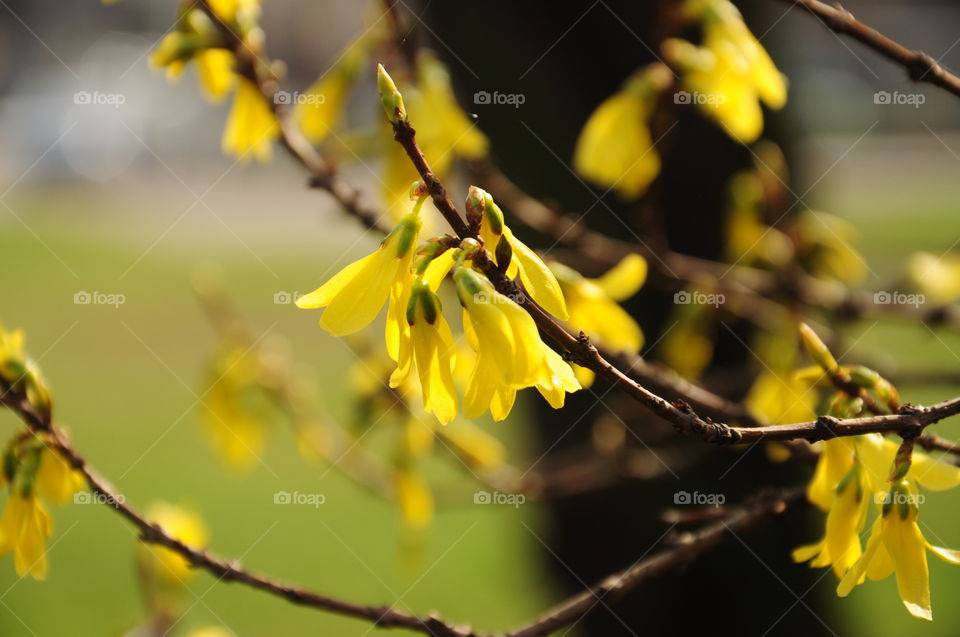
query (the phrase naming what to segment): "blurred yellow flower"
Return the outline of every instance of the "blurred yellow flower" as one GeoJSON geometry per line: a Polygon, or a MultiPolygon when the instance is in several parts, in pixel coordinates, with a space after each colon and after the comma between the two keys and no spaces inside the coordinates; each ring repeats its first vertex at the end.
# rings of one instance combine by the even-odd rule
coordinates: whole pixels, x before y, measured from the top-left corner
{"type": "Polygon", "coordinates": [[[601,186],[617,190],[623,197],[633,199],[642,195],[660,171],[660,158],[653,146],[649,123],[659,95],[672,81],[670,71],[661,64],[654,64],[638,72],[626,82],[621,90],[602,102],[587,120],[577,140],[573,161],[574,169],[586,178],[601,186]]]}
{"type": "Polygon", "coordinates": [[[18,575],[23,577],[28,575],[38,580],[45,579],[48,570],[45,540],[53,535],[52,521],[36,490],[24,495],[18,484],[11,489],[0,523],[0,555],[4,555],[12,551],[14,555],[14,564],[18,575]]]}
{"type": "Polygon", "coordinates": [[[349,97],[350,91],[360,71],[368,59],[368,52],[363,43],[355,43],[340,60],[303,93],[299,97],[294,108],[294,116],[304,135],[314,143],[318,143],[324,140],[336,125],[343,112],[349,97]]]}
{"type": "MultiPolygon", "coordinates": [[[[205,525],[198,515],[183,508],[164,502],[156,502],[147,509],[146,518],[161,527],[167,535],[197,550],[203,550],[208,540],[208,533],[205,525]]],[[[140,543],[138,547],[138,557],[140,565],[150,576],[158,581],[175,588],[183,586],[193,575],[193,571],[188,561],[181,555],[165,547],[140,543]]]]}
{"type": "Polygon", "coordinates": [[[931,301],[940,304],[952,303],[960,298],[960,255],[954,254],[943,255],[939,257],[927,252],[922,252],[912,255],[908,262],[907,269],[909,278],[913,286],[924,294],[930,297],[931,301]]]}
{"type": "Polygon", "coordinates": [[[776,68],[769,56],[743,22],[741,14],[729,0],[693,0],[684,4],[688,14],[702,21],[704,32],[703,44],[698,46],[684,40],[672,38],[663,42],[663,50],[667,59],[682,72],[681,85],[687,93],[684,101],[695,103],[705,115],[715,120],[735,139],[743,143],[753,143],[763,130],[763,116],[759,102],[763,101],[771,109],[778,110],[785,105],[787,93],[786,80],[776,68]]]}
{"type": "Polygon", "coordinates": [[[245,161],[251,156],[262,162],[268,162],[272,156],[272,143],[279,135],[279,125],[276,119],[259,88],[248,79],[238,79],[233,105],[229,113],[222,140],[223,152],[245,161]]]}
{"type": "Polygon", "coordinates": [[[569,324],[583,331],[595,342],[611,350],[636,354],[643,345],[643,334],[639,325],[616,301],[622,301],[634,295],[644,283],[647,271],[646,261],[637,254],[626,255],[614,268],[598,279],[586,278],[571,268],[555,261],[549,264],[559,283],[569,314],[569,324]]]}
{"type": "Polygon", "coordinates": [[[41,453],[40,462],[35,478],[35,488],[43,498],[56,505],[64,504],[84,487],[85,481],[82,474],[72,469],[63,458],[49,447],[44,447],[41,453]]]}

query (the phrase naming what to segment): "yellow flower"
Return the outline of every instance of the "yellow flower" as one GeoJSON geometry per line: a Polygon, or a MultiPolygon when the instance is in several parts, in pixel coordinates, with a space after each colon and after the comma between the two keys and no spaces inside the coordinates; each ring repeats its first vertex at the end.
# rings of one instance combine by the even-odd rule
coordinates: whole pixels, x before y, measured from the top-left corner
{"type": "Polygon", "coordinates": [[[588,119],[578,138],[574,153],[573,164],[576,171],[598,185],[617,190],[623,196],[631,199],[641,196],[660,171],[660,158],[654,148],[648,122],[654,110],[659,93],[671,82],[670,71],[660,64],[655,64],[640,71],[627,81],[621,90],[601,103],[588,119]]]}
{"type": "Polygon", "coordinates": [[[4,555],[12,551],[14,555],[14,564],[18,575],[22,577],[28,575],[38,580],[45,579],[47,572],[47,563],[45,539],[52,536],[52,521],[36,490],[25,495],[17,484],[11,491],[0,522],[0,555],[4,555]]]}
{"type": "Polygon", "coordinates": [[[444,428],[438,429],[436,433],[457,456],[470,467],[486,471],[492,471],[502,466],[506,456],[506,451],[503,444],[495,437],[469,421],[454,421],[444,428]]]}
{"type": "Polygon", "coordinates": [[[211,48],[200,52],[194,57],[197,73],[205,93],[211,101],[217,102],[221,100],[234,84],[236,76],[233,69],[234,65],[234,57],[232,52],[222,49],[211,48]]]}
{"type": "Polygon", "coordinates": [[[941,304],[951,303],[960,298],[960,255],[954,254],[944,255],[940,257],[924,252],[914,254],[909,260],[907,267],[908,275],[913,286],[929,297],[931,301],[941,304]]]}
{"type": "MultiPolygon", "coordinates": [[[[204,549],[208,539],[206,526],[197,514],[168,503],[158,502],[149,507],[146,513],[147,519],[161,527],[166,534],[193,548],[200,550],[204,549]]],[[[157,580],[175,588],[182,586],[194,574],[189,562],[181,555],[165,547],[142,544],[138,547],[138,558],[142,568],[157,580]]]]}
{"type": "Polygon", "coordinates": [[[530,315],[511,300],[497,292],[485,276],[467,267],[459,266],[454,271],[454,279],[461,304],[464,308],[464,331],[471,346],[477,354],[476,361],[468,382],[464,398],[464,415],[469,418],[476,418],[489,408],[494,420],[503,420],[512,408],[517,390],[525,387],[538,386],[553,403],[558,403],[559,390],[572,391],[577,380],[562,369],[569,364],[545,354],[546,348],[530,315]]]}
{"type": "Polygon", "coordinates": [[[646,261],[638,255],[632,254],[623,258],[619,264],[598,279],[591,279],[558,262],[551,262],[549,266],[558,279],[569,314],[569,323],[584,332],[593,340],[612,350],[637,354],[643,343],[643,334],[640,327],[627,312],[616,303],[632,296],[643,285],[647,270],[646,261]]]}
{"type": "Polygon", "coordinates": [[[432,520],[434,508],[432,494],[428,484],[420,474],[406,467],[399,467],[394,473],[394,482],[396,495],[402,518],[408,527],[414,530],[419,530],[428,526],[432,520]]]}
{"type": "Polygon", "coordinates": [[[44,448],[42,452],[39,466],[35,477],[35,487],[41,496],[52,503],[57,505],[66,503],[72,496],[83,488],[85,482],[82,474],[70,468],[67,462],[57,453],[49,448],[44,448]]]}
{"type": "Polygon", "coordinates": [[[866,262],[854,246],[858,237],[858,229],[848,221],[834,215],[806,210],[796,216],[796,230],[797,250],[801,261],[816,277],[831,278],[850,284],[858,283],[865,277],[867,270],[866,262]]]}
{"type": "MultiPolygon", "coordinates": [[[[421,223],[418,207],[414,212],[407,215],[381,244],[377,251],[347,266],[316,290],[298,299],[296,304],[301,308],[326,308],[320,320],[320,325],[333,335],[341,336],[357,332],[371,322],[376,317],[394,286],[408,286],[411,276],[409,271],[421,223]]],[[[388,349],[392,345],[388,337],[388,349]]]]}
{"type": "Polygon", "coordinates": [[[239,469],[248,469],[257,461],[263,449],[267,425],[270,419],[269,408],[274,404],[263,395],[263,387],[259,384],[260,362],[256,351],[250,351],[247,345],[228,345],[217,357],[210,374],[212,382],[207,391],[201,406],[201,421],[221,459],[229,466],[239,469]]]}
{"type": "Polygon", "coordinates": [[[480,229],[480,234],[485,246],[494,256],[495,261],[501,239],[506,241],[510,249],[511,258],[506,270],[507,277],[512,278],[518,275],[530,296],[549,313],[562,320],[568,319],[568,312],[561,287],[554,274],[533,250],[517,239],[504,221],[504,214],[488,192],[471,186],[469,199],[482,209],[482,219],[480,229]]]}
{"type": "Polygon", "coordinates": [[[837,594],[843,598],[866,577],[872,580],[884,579],[892,573],[896,576],[898,592],[905,607],[915,617],[932,620],[932,610],[931,606],[926,553],[927,549],[949,563],[960,564],[960,552],[932,545],[925,539],[918,526],[917,491],[911,482],[904,480],[894,485],[886,495],[881,511],[874,523],[863,554],[846,573],[838,585],[837,594]]]}
{"type": "Polygon", "coordinates": [[[313,142],[318,143],[324,140],[337,123],[349,98],[349,94],[360,69],[365,65],[368,52],[361,42],[353,46],[334,67],[330,69],[307,89],[294,108],[294,115],[304,135],[313,142]]]}
{"type": "Polygon", "coordinates": [[[390,378],[390,387],[398,387],[406,378],[412,364],[416,366],[421,386],[424,408],[429,413],[433,413],[442,424],[447,424],[456,416],[457,404],[452,372],[455,364],[455,348],[451,331],[443,315],[439,298],[422,279],[418,279],[412,286],[405,314],[405,327],[401,333],[397,370],[390,378]]]}
{"type": "Polygon", "coordinates": [[[566,393],[572,393],[581,389],[581,385],[571,365],[565,361],[558,353],[541,341],[546,364],[541,370],[540,376],[535,386],[538,391],[554,409],[563,408],[566,393]]]}
{"type": "MultiPolygon", "coordinates": [[[[750,79],[760,98],[772,109],[779,110],[785,105],[787,98],[787,87],[785,78],[778,70],[767,52],[749,30],[736,6],[728,0],[706,0],[712,10],[706,12],[704,23],[705,34],[704,43],[707,48],[713,50],[723,42],[728,42],[734,45],[739,55],[746,61],[750,79]]],[[[702,0],[693,0],[692,4],[699,4],[702,0]]]]}
{"type": "Polygon", "coordinates": [[[808,390],[808,384],[791,374],[784,379],[771,370],[765,370],[757,376],[744,402],[746,407],[766,424],[793,423],[815,419],[816,415],[815,411],[816,395],[808,390]]]}
{"type": "Polygon", "coordinates": [[[820,542],[795,549],[792,556],[795,561],[800,562],[811,560],[811,567],[822,567],[831,565],[837,577],[842,578],[849,568],[853,566],[861,556],[860,534],[865,523],[871,493],[862,487],[858,468],[853,468],[836,488],[836,494],[832,501],[826,520],[825,536],[820,542]]]}
{"type": "Polygon", "coordinates": [[[24,356],[23,350],[24,338],[22,330],[6,331],[0,324],[0,376],[8,383],[16,382],[22,375],[24,356]]]}
{"type": "Polygon", "coordinates": [[[251,155],[261,162],[268,162],[272,156],[271,142],[279,136],[279,124],[258,87],[246,78],[238,80],[234,100],[224,131],[222,141],[223,152],[246,161],[251,155]]]}
{"type": "Polygon", "coordinates": [[[807,489],[807,498],[814,504],[825,511],[829,511],[833,503],[836,487],[844,476],[852,470],[854,463],[854,443],[848,438],[836,438],[823,441],[820,453],[813,477],[807,489]]]}
{"type": "Polygon", "coordinates": [[[784,232],[763,222],[763,187],[761,177],[755,171],[742,171],[732,177],[729,189],[730,193],[726,225],[728,258],[732,262],[742,261],[746,264],[756,262],[777,267],[784,265],[792,259],[794,250],[791,240],[784,232]]]}

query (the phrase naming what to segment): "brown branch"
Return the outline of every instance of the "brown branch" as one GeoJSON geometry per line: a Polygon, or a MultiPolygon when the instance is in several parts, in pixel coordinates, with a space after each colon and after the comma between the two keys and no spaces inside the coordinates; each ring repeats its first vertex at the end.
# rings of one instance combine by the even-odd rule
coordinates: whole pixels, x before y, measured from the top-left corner
{"type": "Polygon", "coordinates": [[[860,42],[886,58],[903,67],[914,82],[926,82],[937,86],[955,95],[960,97],[960,78],[946,70],[931,56],[921,51],[909,49],[858,20],[838,3],[831,5],[815,0],[785,0],[800,7],[818,18],[828,27],[837,33],[847,35],[860,42]]]}
{"type": "MultiPolygon", "coordinates": [[[[567,359],[589,369],[618,387],[659,417],[673,425],[680,433],[698,436],[711,443],[743,443],[805,439],[811,441],[876,432],[913,431],[960,412],[960,397],[929,407],[905,407],[895,414],[841,420],[824,416],[815,421],[755,428],[732,426],[699,416],[690,405],[682,401],[670,402],[649,390],[603,356],[584,333],[574,336],[542,309],[497,267],[484,248],[474,256],[473,263],[484,272],[499,292],[510,298],[517,299],[539,327],[566,355],[567,359]]],[[[397,118],[393,125],[395,139],[401,144],[420,174],[435,205],[461,238],[480,239],[466,225],[442,184],[436,178],[415,139],[415,130],[405,118],[397,118]]]]}
{"type": "MultiPolygon", "coordinates": [[[[125,498],[92,468],[61,431],[19,397],[4,392],[2,404],[11,408],[33,432],[45,435],[50,445],[73,469],[81,473],[98,500],[125,518],[138,529],[141,541],[171,550],[186,559],[192,567],[205,570],[220,581],[239,583],[284,599],[295,604],[372,622],[376,628],[404,628],[435,637],[482,637],[469,628],[448,623],[435,614],[423,617],[385,606],[370,606],[347,601],[314,592],[250,572],[237,562],[219,557],[206,550],[190,546],[171,536],[160,526],[151,522],[126,502],[125,498]]],[[[788,506],[802,500],[804,487],[778,492],[762,492],[739,508],[729,510],[719,522],[684,538],[672,548],[606,578],[599,585],[572,597],[523,627],[507,633],[503,637],[534,637],[547,634],[558,628],[572,623],[592,610],[598,599],[615,602],[629,592],[694,560],[723,541],[727,535],[746,531],[785,511],[788,506]]],[[[2,389],[10,389],[3,382],[2,389]]]]}
{"type": "Polygon", "coordinates": [[[804,491],[801,487],[779,492],[761,494],[743,506],[730,512],[724,519],[684,538],[676,547],[639,562],[629,568],[609,576],[597,585],[563,602],[525,626],[506,633],[503,637],[542,637],[560,628],[571,624],[590,612],[601,603],[612,603],[618,601],[631,591],[656,578],[675,571],[691,562],[724,541],[728,537],[752,529],[783,513],[790,506],[802,501],[804,491]]]}

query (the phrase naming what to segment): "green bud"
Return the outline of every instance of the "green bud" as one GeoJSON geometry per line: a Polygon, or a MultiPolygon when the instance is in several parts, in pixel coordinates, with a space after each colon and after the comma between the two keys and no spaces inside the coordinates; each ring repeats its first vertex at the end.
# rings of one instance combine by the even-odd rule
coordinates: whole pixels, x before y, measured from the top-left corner
{"type": "Polygon", "coordinates": [[[815,332],[805,323],[800,323],[799,328],[799,332],[801,340],[811,359],[827,372],[837,371],[838,366],[837,362],[827,347],[815,332]]]}
{"type": "Polygon", "coordinates": [[[385,69],[382,64],[378,64],[378,89],[382,103],[389,121],[394,124],[407,120],[407,116],[402,97],[395,83],[385,69]]]}
{"type": "Polygon", "coordinates": [[[485,193],[485,202],[484,213],[486,218],[490,224],[491,231],[496,235],[503,235],[504,217],[503,212],[495,202],[489,193],[485,193]]]}
{"type": "Polygon", "coordinates": [[[512,247],[505,237],[501,236],[501,237],[496,247],[495,255],[498,268],[501,272],[505,272],[509,266],[512,258],[512,247]]]}
{"type": "Polygon", "coordinates": [[[397,245],[397,258],[403,258],[413,247],[422,225],[422,221],[417,213],[412,213],[404,218],[399,225],[395,228],[393,232],[399,232],[399,239],[397,245]]]}
{"type": "Polygon", "coordinates": [[[846,368],[845,370],[854,384],[865,389],[874,389],[883,379],[876,371],[861,365],[857,365],[846,368]]]}

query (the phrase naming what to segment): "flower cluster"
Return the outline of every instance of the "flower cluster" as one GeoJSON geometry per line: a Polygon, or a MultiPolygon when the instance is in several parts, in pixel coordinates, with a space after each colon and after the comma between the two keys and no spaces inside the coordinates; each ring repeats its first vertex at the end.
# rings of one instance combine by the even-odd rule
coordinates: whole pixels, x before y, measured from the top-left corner
{"type": "Polygon", "coordinates": [[[534,386],[555,409],[563,405],[566,394],[581,388],[569,364],[543,342],[531,316],[517,303],[526,297],[509,298],[496,289],[481,267],[486,262],[509,278],[518,277],[532,299],[559,318],[568,318],[567,308],[560,283],[543,261],[512,233],[504,221],[503,212],[487,192],[472,186],[466,204],[471,223],[478,229],[477,237],[458,241],[450,237],[427,240],[418,246],[422,206],[427,197],[423,184],[415,182],[410,192],[415,204],[374,253],[347,266],[319,288],[296,301],[300,308],[325,308],[319,325],[337,337],[353,333],[370,324],[386,303],[388,307],[385,336],[387,350],[396,367],[390,378],[391,387],[401,386],[415,368],[425,409],[446,425],[458,414],[458,399],[454,378],[458,351],[437,290],[450,271],[462,309],[462,327],[474,360],[464,388],[462,408],[465,417],[476,418],[489,409],[495,420],[503,420],[511,411],[518,389],[534,386]]]}
{"type": "Polygon", "coordinates": [[[12,552],[17,573],[21,576],[29,575],[36,579],[44,579],[48,568],[45,542],[53,533],[52,520],[45,503],[62,505],[83,487],[83,477],[71,468],[54,449],[53,442],[43,434],[27,433],[14,439],[5,449],[0,484],[7,487],[7,499],[0,522],[0,556],[12,552]]]}
{"type": "MultiPolygon", "coordinates": [[[[931,620],[932,613],[926,552],[930,551],[947,562],[960,564],[960,552],[932,545],[925,538],[919,527],[919,509],[925,498],[918,487],[936,491],[960,486],[960,468],[913,449],[913,439],[908,437],[900,445],[876,432],[854,437],[830,439],[821,443],[821,453],[807,492],[808,500],[827,513],[824,537],[818,542],[797,548],[792,555],[797,562],[809,561],[812,567],[830,567],[839,579],[837,594],[843,598],[866,579],[879,580],[895,574],[899,595],[908,611],[916,617],[931,620]],[[872,509],[875,515],[866,545],[862,545],[860,537],[872,509]]],[[[809,380],[816,374],[832,383],[849,384],[860,389],[861,395],[853,396],[847,391],[837,391],[829,402],[829,415],[844,418],[859,416],[864,411],[864,398],[877,399],[896,410],[899,398],[892,385],[870,369],[841,367],[826,347],[806,325],[801,325],[801,336],[808,352],[819,367],[798,372],[809,380]]]]}
{"type": "MultiPolygon", "coordinates": [[[[45,503],[62,504],[83,487],[83,476],[70,468],[56,449],[55,442],[47,432],[30,430],[22,433],[9,442],[3,454],[0,486],[6,487],[7,498],[0,521],[0,556],[12,552],[17,575],[43,579],[48,571],[45,542],[53,534],[52,521],[45,503]]],[[[24,355],[22,331],[7,332],[0,325],[0,397],[5,402],[23,402],[39,417],[45,427],[50,421],[51,403],[49,393],[35,364],[24,355]]]]}
{"type": "Polygon", "coordinates": [[[687,17],[698,22],[704,34],[702,44],[696,45],[683,39],[669,39],[662,44],[667,60],[681,72],[681,85],[704,114],[714,120],[733,138],[744,143],[751,143],[758,138],[763,128],[763,117],[760,102],[775,110],[783,107],[786,102],[787,88],[785,78],[777,69],[768,54],[746,26],[738,9],[728,0],[687,0],[682,4],[687,17]]]}
{"type": "Polygon", "coordinates": [[[251,156],[262,162],[268,161],[272,155],[271,143],[279,135],[279,125],[258,84],[248,76],[237,73],[238,61],[233,51],[235,44],[230,38],[237,38],[243,51],[256,59],[263,55],[263,34],[258,25],[260,11],[259,0],[209,0],[208,4],[214,18],[196,4],[184,5],[183,13],[178,16],[176,28],[164,37],[150,56],[150,65],[166,69],[168,77],[175,78],[181,75],[188,63],[193,62],[204,92],[210,100],[219,101],[234,87],[235,91],[234,101],[223,133],[222,144],[224,152],[244,160],[251,156]]]}

